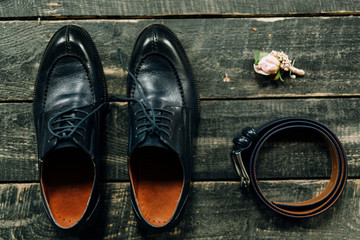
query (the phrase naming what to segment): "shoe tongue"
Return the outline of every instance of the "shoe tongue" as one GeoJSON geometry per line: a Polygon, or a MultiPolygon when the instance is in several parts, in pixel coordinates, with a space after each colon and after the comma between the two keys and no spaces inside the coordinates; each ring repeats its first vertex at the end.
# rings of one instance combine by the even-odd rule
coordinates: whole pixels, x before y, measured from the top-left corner
{"type": "Polygon", "coordinates": [[[164,99],[159,99],[158,97],[154,96],[150,96],[148,97],[147,98],[147,99],[153,108],[159,108],[163,109],[164,108],[169,108],[167,107],[171,106],[175,105],[170,103],[164,99]]]}
{"type": "Polygon", "coordinates": [[[75,148],[79,149],[79,147],[75,142],[71,140],[66,140],[68,141],[62,141],[57,143],[52,150],[54,151],[57,150],[67,148],[75,148]]]}
{"type": "Polygon", "coordinates": [[[151,134],[147,136],[146,137],[142,143],[138,145],[138,148],[145,147],[156,147],[168,150],[170,149],[160,138],[160,137],[155,134],[151,134]]]}

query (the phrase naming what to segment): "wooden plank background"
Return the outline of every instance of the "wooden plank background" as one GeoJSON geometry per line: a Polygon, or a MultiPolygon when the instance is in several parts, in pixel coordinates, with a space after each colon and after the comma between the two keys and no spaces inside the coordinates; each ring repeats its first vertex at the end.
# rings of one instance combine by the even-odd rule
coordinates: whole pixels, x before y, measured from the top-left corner
{"type": "Polygon", "coordinates": [[[114,0],[94,0],[90,1],[82,0],[75,1],[67,0],[56,0],[52,1],[40,0],[32,1],[20,0],[16,1],[8,0],[2,0],[0,8],[0,15],[3,17],[12,18],[31,17],[60,18],[75,17],[98,18],[113,17],[120,18],[125,17],[150,18],[155,16],[165,18],[173,15],[178,16],[197,16],[208,15],[214,17],[219,16],[241,16],[264,15],[268,16],[279,15],[306,15],[327,14],[331,15],[336,14],[357,14],[360,7],[360,0],[346,0],[342,1],[330,0],[321,0],[317,1],[307,0],[298,1],[294,0],[283,1],[269,0],[256,0],[252,1],[240,0],[225,0],[221,1],[215,0],[198,0],[180,1],[158,0],[124,0],[120,1],[114,0]]]}
{"type": "MultiPolygon", "coordinates": [[[[46,1],[2,0],[0,4],[0,229],[0,239],[357,239],[360,227],[359,206],[360,172],[360,126],[357,108],[360,104],[360,1],[309,0],[271,1],[202,0],[198,1],[138,0],[46,1]],[[87,29],[96,44],[102,60],[110,94],[125,95],[126,74],[121,67],[116,52],[120,48],[127,63],[136,38],[143,28],[154,23],[164,24],[175,32],[186,50],[198,81],[201,99],[201,119],[199,135],[195,140],[192,193],[184,218],[172,231],[159,234],[144,233],[139,230],[131,208],[126,160],[128,119],[126,104],[113,104],[107,116],[102,158],[103,170],[104,211],[93,228],[79,235],[67,235],[54,229],[48,220],[41,204],[38,182],[36,140],[32,115],[32,93],[38,67],[47,43],[58,28],[67,24],[77,24],[87,29]],[[278,216],[265,207],[250,191],[241,188],[229,157],[233,136],[245,126],[258,126],[268,121],[285,116],[304,116],[323,122],[338,135],[347,152],[350,178],[343,195],[333,208],[321,215],[310,219],[292,220],[278,216]],[[285,82],[267,80],[252,71],[254,50],[284,50],[307,73],[304,77],[293,80],[286,76],[285,82]],[[232,81],[223,82],[226,72],[232,81]]],[[[261,179],[261,187],[271,200],[298,201],[313,197],[325,187],[331,172],[327,147],[318,139],[304,133],[295,140],[282,135],[269,143],[262,153],[257,172],[261,179]]]]}
{"type": "Polygon", "coordinates": [[[125,74],[120,65],[116,51],[119,47],[123,53],[125,60],[129,59],[137,36],[144,27],[153,23],[163,23],[175,32],[184,46],[194,67],[194,72],[199,84],[200,96],[205,99],[216,98],[228,98],[235,99],[242,98],[303,97],[346,96],[359,96],[360,82],[359,46],[360,38],[358,31],[360,17],[282,17],[280,18],[254,18],[197,19],[131,20],[118,20],[40,21],[0,21],[1,34],[0,39],[2,46],[0,64],[4,66],[0,74],[0,99],[18,101],[31,100],[34,82],[41,57],[50,38],[59,27],[68,24],[77,24],[88,30],[96,44],[102,60],[107,79],[110,94],[125,94],[125,74]],[[265,81],[263,77],[251,71],[253,62],[253,51],[258,50],[270,51],[276,49],[286,51],[292,59],[296,59],[296,65],[306,69],[306,78],[299,78],[295,81],[279,82],[265,81]],[[227,72],[231,80],[230,84],[222,82],[227,72]]]}

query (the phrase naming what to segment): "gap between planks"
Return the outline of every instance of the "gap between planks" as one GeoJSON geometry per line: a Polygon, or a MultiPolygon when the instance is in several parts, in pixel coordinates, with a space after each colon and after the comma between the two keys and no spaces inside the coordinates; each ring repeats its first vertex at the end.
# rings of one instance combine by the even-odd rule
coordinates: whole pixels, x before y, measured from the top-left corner
{"type": "MultiPolygon", "coordinates": [[[[262,94],[244,97],[218,98],[220,97],[200,97],[201,102],[202,101],[228,101],[235,100],[233,101],[242,100],[257,100],[280,99],[313,99],[311,98],[320,99],[327,99],[350,98],[360,98],[360,93],[358,94],[345,94],[347,93],[342,94],[320,93],[313,93],[311,94],[281,94],[283,95],[275,94],[262,94]]],[[[33,99],[32,98],[28,98],[26,99],[0,99],[0,104],[7,103],[33,103],[33,99]]]]}
{"type": "Polygon", "coordinates": [[[122,16],[114,16],[110,15],[94,16],[81,15],[77,16],[56,15],[52,16],[40,16],[18,17],[0,17],[0,21],[32,21],[36,20],[41,21],[75,20],[133,20],[137,19],[141,20],[146,19],[183,19],[224,18],[273,18],[312,17],[337,17],[356,16],[360,16],[360,11],[348,12],[331,12],[309,13],[299,13],[277,14],[257,14],[235,13],[223,13],[219,14],[215,13],[204,13],[174,14],[164,14],[144,15],[122,16]]]}
{"type": "MultiPolygon", "coordinates": [[[[286,178],[278,179],[266,178],[262,178],[256,179],[260,182],[266,183],[269,182],[276,183],[287,182],[308,181],[323,181],[327,182],[331,179],[329,178],[314,177],[312,178],[286,178]]],[[[208,179],[203,179],[201,180],[195,180],[191,181],[191,184],[240,184],[240,179],[215,179],[217,180],[212,179],[206,180],[208,179]]],[[[39,184],[39,181],[1,181],[0,186],[3,185],[8,185],[12,184],[19,185],[26,185],[39,184]]],[[[130,181],[124,180],[110,180],[108,181],[103,181],[99,183],[101,184],[130,184],[130,181]]],[[[348,176],[347,181],[355,180],[360,180],[360,177],[349,177],[348,176]]],[[[251,186],[247,188],[251,189],[251,186]]]]}

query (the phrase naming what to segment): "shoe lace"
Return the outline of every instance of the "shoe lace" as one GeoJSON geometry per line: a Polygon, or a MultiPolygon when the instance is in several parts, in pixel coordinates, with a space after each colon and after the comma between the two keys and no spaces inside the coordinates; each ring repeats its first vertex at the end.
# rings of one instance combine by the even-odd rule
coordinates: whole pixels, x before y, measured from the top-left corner
{"type": "Polygon", "coordinates": [[[50,118],[48,122],[48,128],[49,132],[53,135],[51,139],[55,137],[61,139],[68,138],[75,134],[80,136],[85,139],[84,135],[86,131],[85,127],[81,126],[86,120],[98,111],[103,107],[109,103],[105,102],[102,103],[90,112],[85,111],[83,109],[88,107],[92,105],[96,105],[100,103],[100,100],[97,102],[81,106],[71,108],[57,113],[50,118]],[[80,117],[82,115],[85,117],[80,117]]]}
{"type": "Polygon", "coordinates": [[[115,96],[111,97],[117,101],[121,101],[134,102],[138,104],[141,108],[134,113],[136,117],[137,128],[138,132],[137,131],[137,136],[145,132],[150,132],[151,135],[156,132],[159,133],[161,132],[165,134],[170,137],[171,136],[169,132],[171,129],[169,125],[172,120],[168,117],[164,116],[163,113],[167,113],[173,115],[175,114],[171,111],[166,109],[154,108],[150,102],[148,101],[140,87],[140,83],[132,72],[128,69],[124,63],[122,55],[120,49],[117,50],[121,65],[124,69],[132,79],[139,94],[143,102],[136,98],[123,98],[115,96]]]}
{"type": "Polygon", "coordinates": [[[135,76],[125,65],[123,59],[120,49],[118,49],[118,53],[121,64],[124,69],[129,75],[134,82],[136,88],[143,102],[136,98],[128,98],[116,96],[111,96],[108,101],[100,103],[102,101],[100,100],[96,102],[81,106],[73,107],[57,113],[50,118],[48,122],[48,130],[53,135],[51,139],[55,137],[60,139],[72,137],[75,133],[85,139],[86,128],[81,125],[90,117],[102,108],[112,102],[133,102],[139,105],[141,108],[135,112],[137,127],[137,136],[145,132],[150,132],[150,134],[157,132],[158,133],[162,132],[163,133],[170,137],[171,136],[169,132],[171,129],[169,125],[163,122],[171,123],[172,120],[168,117],[164,116],[163,113],[174,114],[172,111],[166,109],[154,108],[149,101],[148,101],[140,87],[140,83],[135,76]],[[98,106],[90,112],[82,110],[94,104],[98,106]],[[79,116],[83,115],[83,117],[79,116]]]}

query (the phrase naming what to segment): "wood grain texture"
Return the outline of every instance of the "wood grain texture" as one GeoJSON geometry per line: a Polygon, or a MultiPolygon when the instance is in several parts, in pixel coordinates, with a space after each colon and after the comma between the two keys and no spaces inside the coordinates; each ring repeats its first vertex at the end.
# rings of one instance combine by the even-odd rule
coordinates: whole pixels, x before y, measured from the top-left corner
{"type": "Polygon", "coordinates": [[[360,36],[358,32],[360,17],[300,18],[211,19],[155,20],[99,20],[77,21],[44,21],[39,25],[37,21],[8,21],[0,22],[0,64],[3,68],[0,72],[0,101],[19,101],[32,99],[33,87],[41,57],[49,40],[58,28],[66,24],[77,24],[87,29],[94,40],[102,60],[110,94],[125,95],[125,82],[126,74],[120,65],[116,50],[120,47],[126,62],[129,60],[135,40],[144,27],[153,23],[163,23],[175,32],[182,43],[188,55],[199,84],[200,95],[203,99],[216,98],[254,98],[293,97],[360,96],[360,36]],[[296,60],[296,66],[303,68],[306,72],[305,77],[292,80],[287,76],[285,82],[268,80],[253,71],[253,51],[258,50],[270,51],[273,49],[286,51],[291,58],[296,60]],[[227,72],[231,80],[228,84],[222,81],[227,72]]]}
{"type": "MultiPolygon", "coordinates": [[[[360,0],[301,0],[278,1],[272,0],[194,0],[182,1],[160,0],[57,0],[52,1],[0,0],[0,230],[0,239],[148,239],[297,239],[358,239],[360,222],[360,147],[360,125],[358,108],[360,104],[360,0]],[[194,143],[193,180],[191,192],[183,220],[170,232],[150,234],[140,231],[131,207],[127,167],[127,146],[128,116],[126,104],[113,103],[107,116],[101,148],[103,205],[97,223],[82,234],[68,235],[55,229],[47,218],[43,208],[39,190],[36,139],[32,113],[33,88],[41,57],[50,38],[62,25],[75,24],[84,27],[93,38],[102,60],[110,94],[125,96],[126,73],[120,65],[116,51],[119,47],[128,63],[135,40],[144,27],[154,23],[164,24],[174,31],[186,50],[198,82],[201,99],[201,120],[199,134],[194,143]],[[289,116],[308,117],[322,122],[335,132],[347,151],[350,176],[343,195],[335,205],[322,215],[310,219],[294,220],[278,216],[262,204],[252,192],[241,188],[229,156],[232,146],[232,138],[246,126],[256,127],[274,119],[289,116]],[[296,59],[295,65],[306,70],[306,76],[295,80],[285,77],[285,82],[271,81],[253,72],[253,51],[258,50],[284,50],[291,59],[296,59]],[[231,82],[223,82],[226,73],[231,82]]],[[[266,144],[257,165],[257,172],[262,190],[270,200],[295,202],[309,199],[319,194],[326,186],[331,170],[328,150],[320,138],[308,132],[279,135],[266,144]]]]}
{"type": "MultiPolygon", "coordinates": [[[[94,226],[80,235],[68,235],[53,228],[45,213],[41,202],[38,184],[0,184],[0,191],[0,222],[0,238],[5,239],[126,239],[263,239],[357,239],[359,232],[360,216],[359,218],[360,180],[349,180],[343,195],[335,205],[323,214],[309,219],[297,220],[290,219],[279,216],[263,205],[251,191],[241,191],[238,182],[198,182],[193,184],[185,214],[179,225],[169,232],[148,234],[140,231],[131,207],[128,183],[108,183],[103,186],[104,196],[104,201],[98,221],[94,226]]],[[[262,188],[270,199],[278,199],[290,201],[297,201],[314,197],[326,186],[326,181],[298,181],[268,181],[262,182],[262,188]]]]}
{"type": "MultiPolygon", "coordinates": [[[[353,177],[359,177],[360,169],[359,162],[360,126],[357,109],[360,104],[360,99],[356,98],[334,99],[296,99],[254,100],[220,101],[201,101],[201,118],[198,138],[195,138],[193,168],[193,176],[194,180],[237,179],[229,154],[232,147],[232,138],[246,126],[257,127],[267,122],[281,117],[294,116],[302,116],[317,120],[325,124],[336,133],[343,144],[348,155],[349,175],[353,177]]],[[[301,135],[296,134],[292,137],[283,136],[273,140],[265,147],[258,165],[257,174],[260,178],[268,179],[291,178],[327,178],[330,174],[329,153],[324,143],[318,138],[305,133],[301,135]]],[[[0,115],[5,117],[0,118],[0,164],[0,181],[36,181],[38,177],[37,164],[36,141],[32,115],[32,104],[16,103],[0,104],[0,115]]],[[[126,104],[112,104],[106,119],[106,124],[102,158],[103,166],[103,175],[106,180],[124,181],[128,179],[127,166],[127,141],[128,121],[126,104]]]]}
{"type": "Polygon", "coordinates": [[[51,17],[74,16],[97,17],[112,16],[119,17],[143,17],[165,16],[178,15],[182,16],[205,15],[232,15],[236,16],[289,14],[315,14],[334,13],[332,14],[356,13],[360,11],[360,3],[358,0],[352,1],[348,0],[344,1],[327,0],[315,1],[308,0],[300,1],[293,0],[282,2],[271,0],[258,0],[254,1],[238,0],[226,0],[222,1],[212,0],[198,0],[182,1],[160,0],[134,0],[136,1],[126,0],[119,1],[113,0],[101,0],[89,1],[83,0],[75,1],[65,0],[47,1],[43,0],[29,1],[24,0],[18,1],[4,0],[0,2],[0,17],[51,17]]]}

